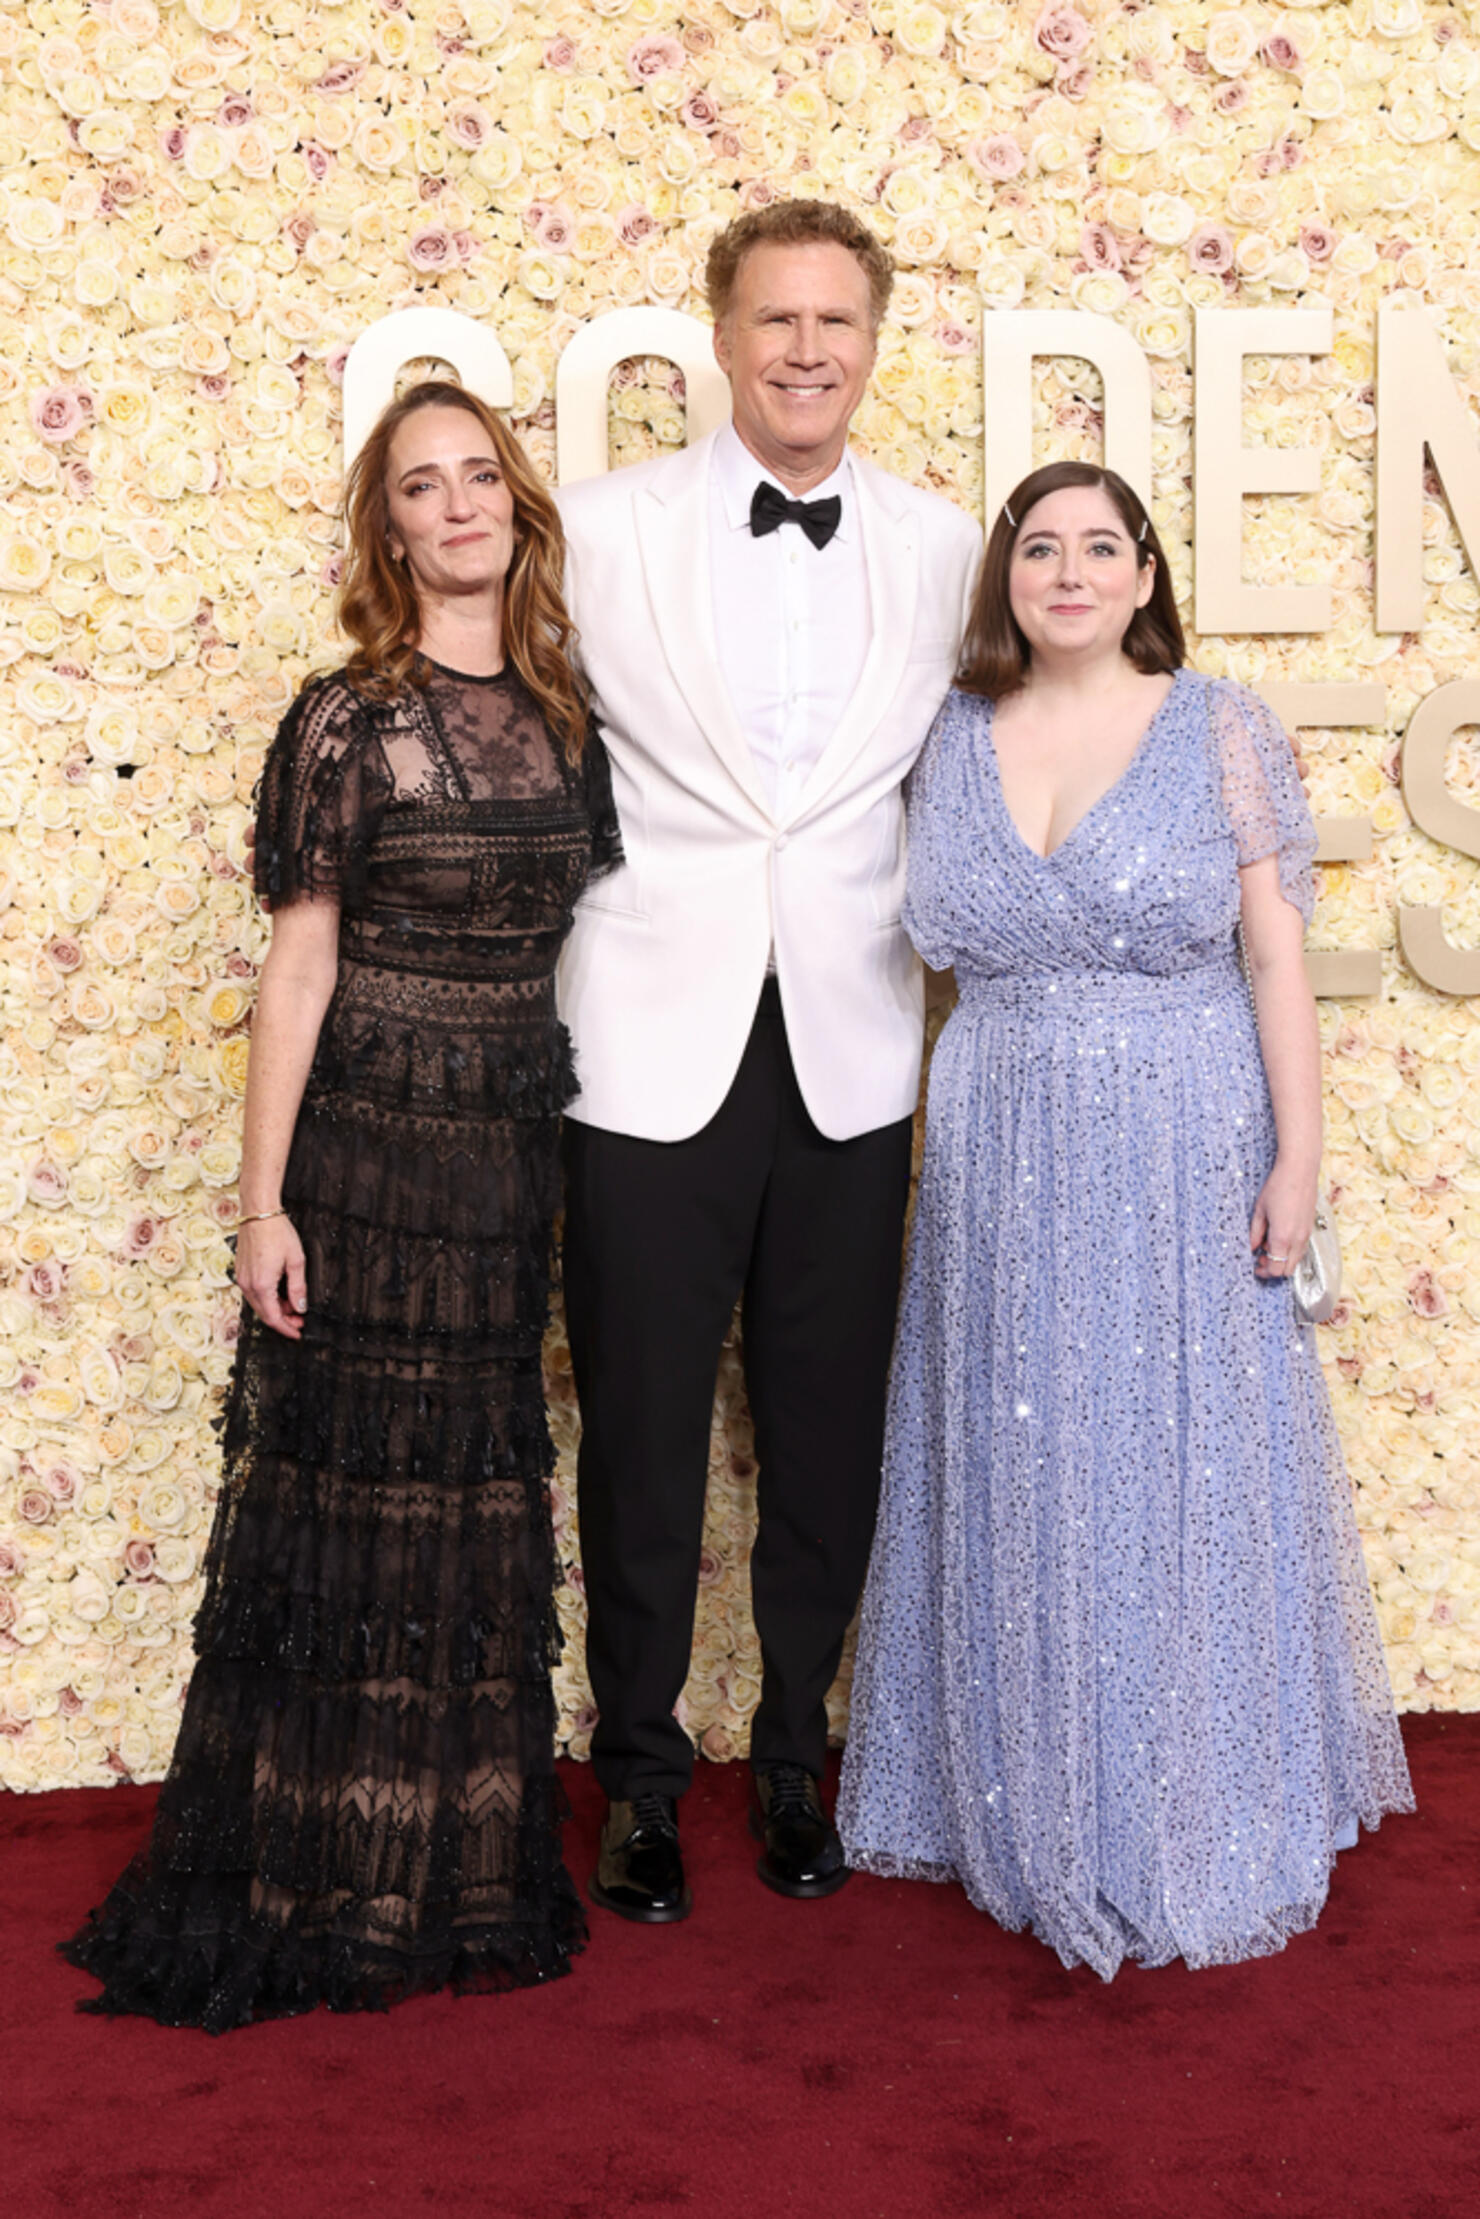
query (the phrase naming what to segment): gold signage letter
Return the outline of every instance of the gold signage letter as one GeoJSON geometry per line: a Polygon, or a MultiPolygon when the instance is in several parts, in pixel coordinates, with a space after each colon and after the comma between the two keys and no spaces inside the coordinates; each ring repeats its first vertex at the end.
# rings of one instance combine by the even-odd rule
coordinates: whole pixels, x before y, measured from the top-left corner
{"type": "Polygon", "coordinates": [[[1319,456],[1311,448],[1245,447],[1242,438],[1242,374],[1245,357],[1256,354],[1322,354],[1332,345],[1331,309],[1198,309],[1195,322],[1194,517],[1195,629],[1202,634],[1323,632],[1332,624],[1331,598],[1327,588],[1307,585],[1260,587],[1243,582],[1242,498],[1249,492],[1313,492],[1319,484],[1319,456]]]}
{"type": "Polygon", "coordinates": [[[346,359],[343,382],[344,465],[347,470],[385,406],[393,399],[397,374],[410,361],[424,359],[443,360],[456,370],[462,383],[494,408],[508,409],[514,398],[513,371],[501,342],[489,328],[456,310],[427,306],[390,313],[369,326],[355,342],[346,359]]]}
{"type": "Polygon", "coordinates": [[[607,472],[609,467],[608,388],[612,371],[624,360],[657,355],[674,363],[686,379],[686,433],[690,443],[729,420],[730,404],[729,383],[713,358],[711,326],[678,310],[646,304],[608,311],[574,333],[563,349],[557,367],[555,383],[557,479],[561,487],[607,472]]]}
{"type": "MultiPolygon", "coordinates": [[[[1404,739],[1402,762],[1403,795],[1412,819],[1425,833],[1470,857],[1480,859],[1480,811],[1460,802],[1448,789],[1444,772],[1449,743],[1455,733],[1467,726],[1480,724],[1480,679],[1466,679],[1445,684],[1426,697],[1415,710],[1404,739]]],[[[1400,906],[1398,916],[1400,945],[1407,963],[1425,984],[1452,995],[1480,994],[1480,949],[1460,950],[1448,942],[1443,930],[1441,909],[1434,905],[1400,906]]]]}
{"type": "Polygon", "coordinates": [[[1048,357],[1088,359],[1104,380],[1104,463],[1128,481],[1146,506],[1151,500],[1152,386],[1147,358],[1129,332],[1105,315],[1079,310],[1012,309],[987,312],[982,321],[985,436],[985,524],[989,532],[1010,490],[1034,467],[1032,433],[1032,372],[1034,360],[1048,357]]]}
{"type": "MultiPolygon", "coordinates": [[[[1386,718],[1386,689],[1380,682],[1278,682],[1267,683],[1256,689],[1293,738],[1301,728],[1343,728],[1384,725],[1386,718]]],[[[1307,950],[1306,967],[1312,991],[1322,998],[1374,997],[1381,992],[1381,956],[1375,949],[1307,950]]],[[[1366,861],[1372,854],[1372,821],[1368,815],[1317,816],[1318,862],[1366,861]]]]}
{"type": "Polygon", "coordinates": [[[1377,318],[1376,623],[1379,632],[1418,631],[1424,617],[1423,535],[1423,481],[1425,448],[1445,489],[1473,572],[1480,577],[1480,451],[1472,418],[1448,371],[1443,342],[1425,310],[1395,305],[1381,309],[1377,318]]]}

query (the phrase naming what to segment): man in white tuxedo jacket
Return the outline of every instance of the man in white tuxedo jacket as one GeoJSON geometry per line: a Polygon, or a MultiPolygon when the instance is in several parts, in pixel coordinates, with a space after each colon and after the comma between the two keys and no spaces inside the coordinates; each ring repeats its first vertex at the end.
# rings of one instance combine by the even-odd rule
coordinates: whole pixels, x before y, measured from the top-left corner
{"type": "Polygon", "coordinates": [[[733,424],[681,454],[564,491],[571,607],[613,776],[626,862],[581,900],[559,979],[582,1091],[567,1113],[566,1307],[583,1423],[579,1491],[591,1682],[600,1713],[592,1757],[611,1804],[592,1894],[613,1911],[656,1923],[689,1910],[675,1819],[694,1749],[672,1712],[689,1666],[717,1354],[738,1295],[759,1465],[759,1526],[751,1577],[764,1680],[752,1741],[761,1878],[789,1896],[829,1894],[847,1875],[817,1790],[827,1742],[824,1699],[862,1583],[875,1516],[886,1386],[922,1041],[922,971],[899,923],[905,864],[902,785],[949,685],[981,544],[977,527],[951,505],[849,455],[846,432],[870,372],[893,271],[868,228],[827,203],[787,202],[742,218],[714,243],[708,273],[717,358],[732,380],[733,424]]]}

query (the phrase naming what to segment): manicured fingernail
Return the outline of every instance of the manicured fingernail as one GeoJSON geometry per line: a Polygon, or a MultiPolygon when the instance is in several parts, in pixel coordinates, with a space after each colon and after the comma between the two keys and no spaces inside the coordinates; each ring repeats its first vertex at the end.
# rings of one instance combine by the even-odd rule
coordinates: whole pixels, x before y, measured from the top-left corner
{"type": "Polygon", "coordinates": [[[306,1311],[306,1296],[300,1296],[295,1299],[294,1307],[297,1311],[302,1312],[306,1311]]]}

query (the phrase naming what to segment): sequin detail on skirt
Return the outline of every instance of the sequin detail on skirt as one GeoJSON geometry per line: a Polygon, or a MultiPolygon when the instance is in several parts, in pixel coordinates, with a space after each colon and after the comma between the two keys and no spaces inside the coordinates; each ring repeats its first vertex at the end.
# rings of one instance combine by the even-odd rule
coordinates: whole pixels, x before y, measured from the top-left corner
{"type": "Polygon", "coordinates": [[[961,996],[932,1060],[925,1156],[894,1359],[883,1497],[863,1615],[838,1822],[851,1864],[879,1873],[961,1881],[975,1904],[1109,1978],[1124,1959],[1208,1965],[1273,1951],[1319,1916],[1336,1850],[1412,1799],[1344,1471],[1311,1329],[1296,1324],[1287,1286],[1254,1277],[1248,1223],[1275,1150],[1268,1090],[1233,944],[1240,865],[1275,854],[1285,895],[1308,913],[1314,835],[1282,732],[1252,696],[1182,673],[1123,778],[1047,859],[1021,841],[1000,794],[986,702],[953,693],[940,714],[912,792],[906,926],[930,963],[955,965],[961,996]]]}

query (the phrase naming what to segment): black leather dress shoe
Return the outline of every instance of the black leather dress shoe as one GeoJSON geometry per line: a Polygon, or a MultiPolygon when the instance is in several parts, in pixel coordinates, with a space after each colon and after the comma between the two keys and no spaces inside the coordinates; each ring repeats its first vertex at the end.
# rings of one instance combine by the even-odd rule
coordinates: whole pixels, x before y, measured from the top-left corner
{"type": "Polygon", "coordinates": [[[611,1801],[601,1838],[598,1866],[590,1884],[591,1898],[599,1905],[629,1920],[647,1923],[672,1923],[688,1916],[692,1898],[685,1880],[674,1798],[648,1792],[633,1799],[611,1801]]]}
{"type": "Polygon", "coordinates": [[[767,1886],[780,1894],[803,1899],[831,1895],[850,1877],[838,1835],[823,1807],[817,1781],[803,1766],[791,1763],[774,1763],[754,1771],[756,1801],[751,1810],[751,1831],[764,1842],[764,1852],[757,1864],[758,1875],[767,1886]]]}

